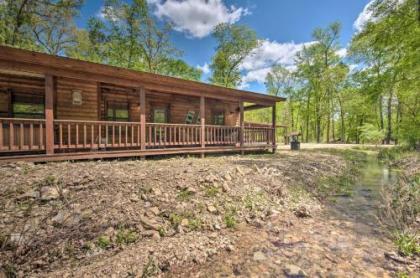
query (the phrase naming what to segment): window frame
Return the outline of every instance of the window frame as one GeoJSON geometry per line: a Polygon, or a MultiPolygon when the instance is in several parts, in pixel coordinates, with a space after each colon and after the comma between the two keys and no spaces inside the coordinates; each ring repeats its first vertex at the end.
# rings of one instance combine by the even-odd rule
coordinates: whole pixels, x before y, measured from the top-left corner
{"type": "Polygon", "coordinates": [[[212,113],[212,121],[213,125],[217,125],[224,126],[226,122],[226,114],[224,110],[214,110],[212,113]],[[223,116],[222,121],[220,124],[217,119],[221,116],[223,116]]]}
{"type": "Polygon", "coordinates": [[[13,118],[18,118],[39,119],[45,119],[45,96],[40,94],[27,93],[15,92],[12,89],[10,92],[10,116],[13,118]],[[38,112],[16,112],[15,105],[19,104],[26,105],[39,105],[38,109],[41,108],[38,112]]]}
{"type": "Polygon", "coordinates": [[[122,102],[108,101],[107,100],[105,113],[104,117],[106,121],[123,122],[130,122],[130,106],[128,102],[122,102]],[[117,117],[117,111],[119,110],[125,110],[127,113],[127,117],[117,117]],[[112,116],[109,116],[109,110],[112,110],[112,116]]]}

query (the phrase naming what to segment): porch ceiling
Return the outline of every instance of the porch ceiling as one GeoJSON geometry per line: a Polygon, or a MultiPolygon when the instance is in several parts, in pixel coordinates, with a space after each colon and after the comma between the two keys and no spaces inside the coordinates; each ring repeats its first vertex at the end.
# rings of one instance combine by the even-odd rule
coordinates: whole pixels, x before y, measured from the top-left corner
{"type": "Polygon", "coordinates": [[[284,98],[277,97],[240,90],[221,87],[194,81],[190,81],[172,77],[126,69],[83,61],[12,48],[4,46],[0,46],[0,69],[16,72],[27,72],[37,74],[47,74],[85,80],[89,80],[122,86],[129,88],[137,88],[142,87],[149,91],[184,95],[199,96],[236,102],[241,101],[254,103],[260,105],[270,106],[277,102],[284,101],[284,98]]]}

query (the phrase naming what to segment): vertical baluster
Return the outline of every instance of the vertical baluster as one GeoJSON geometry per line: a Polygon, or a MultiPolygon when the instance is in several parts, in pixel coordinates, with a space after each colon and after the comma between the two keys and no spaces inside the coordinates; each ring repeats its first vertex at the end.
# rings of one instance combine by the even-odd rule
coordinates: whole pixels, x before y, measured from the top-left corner
{"type": "Polygon", "coordinates": [[[105,126],[105,147],[108,147],[108,144],[109,140],[108,142],[109,127],[108,123],[106,123],[105,126]]]}
{"type": "Polygon", "coordinates": [[[24,124],[22,123],[20,123],[19,128],[19,149],[22,150],[24,146],[24,124]]]}
{"type": "Polygon", "coordinates": [[[127,146],[128,140],[128,125],[127,124],[123,125],[125,126],[125,146],[127,146]]]}
{"type": "Polygon", "coordinates": [[[75,124],[76,132],[76,136],[75,140],[76,138],[75,145],[76,143],[76,148],[80,147],[79,146],[79,123],[77,123],[75,124]]]}
{"type": "Polygon", "coordinates": [[[0,121],[0,150],[3,150],[3,143],[4,145],[3,140],[3,133],[4,135],[3,130],[3,121],[0,121]]]}
{"type": "Polygon", "coordinates": [[[153,145],[152,142],[153,144],[152,139],[152,125],[149,125],[148,127],[149,131],[148,129],[149,139],[149,144],[150,146],[153,145]]]}
{"type": "MultiPolygon", "coordinates": [[[[140,146],[140,125],[137,125],[137,146],[140,146]]],[[[146,135],[144,138],[146,139],[146,135]]],[[[146,130],[145,128],[144,130],[146,130]]]]}
{"type": "Polygon", "coordinates": [[[43,149],[44,134],[43,133],[43,124],[41,121],[40,125],[39,136],[39,149],[43,149]]]}
{"type": "Polygon", "coordinates": [[[121,127],[122,127],[120,123],[118,126],[118,133],[119,131],[118,138],[118,147],[121,147],[122,142],[121,139],[122,141],[121,134],[121,130],[122,132],[121,127]]]}
{"type": "Polygon", "coordinates": [[[69,150],[71,147],[71,123],[68,123],[67,126],[67,143],[69,150]]]}
{"type": "Polygon", "coordinates": [[[112,124],[112,147],[114,147],[115,143],[115,126],[116,125],[112,124]]]}
{"type": "Polygon", "coordinates": [[[30,125],[29,136],[29,150],[32,150],[33,146],[33,141],[34,143],[33,137],[34,139],[34,133],[33,124],[31,121],[30,125]]]}
{"type": "Polygon", "coordinates": [[[62,127],[62,123],[59,123],[59,148],[62,149],[63,141],[63,134],[62,127]]]}
{"type": "Polygon", "coordinates": [[[130,135],[131,139],[131,146],[135,145],[134,144],[134,126],[135,125],[131,124],[131,137],[130,135]]]}
{"type": "Polygon", "coordinates": [[[91,145],[91,149],[95,148],[94,147],[94,124],[91,124],[91,141],[90,139],[91,145]]]}
{"type": "Polygon", "coordinates": [[[12,122],[9,122],[9,150],[13,150],[14,146],[14,126],[12,122]]]}
{"type": "Polygon", "coordinates": [[[86,148],[87,142],[87,128],[86,124],[83,124],[83,132],[84,130],[83,134],[84,138],[83,143],[83,147],[86,148]]]}
{"type": "Polygon", "coordinates": [[[103,125],[99,124],[98,129],[98,148],[101,148],[102,146],[102,126],[103,125]]]}

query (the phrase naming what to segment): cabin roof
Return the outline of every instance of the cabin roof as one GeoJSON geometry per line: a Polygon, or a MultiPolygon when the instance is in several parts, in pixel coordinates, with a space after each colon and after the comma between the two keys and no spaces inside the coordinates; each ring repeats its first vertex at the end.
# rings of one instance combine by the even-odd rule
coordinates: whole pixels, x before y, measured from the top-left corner
{"type": "Polygon", "coordinates": [[[161,92],[196,96],[200,96],[231,101],[241,101],[259,104],[259,105],[268,106],[281,101],[285,101],[285,98],[236,89],[227,88],[201,82],[193,81],[151,73],[133,70],[112,66],[52,55],[4,46],[0,46],[0,69],[14,71],[21,71],[44,75],[47,74],[78,79],[109,83],[121,86],[136,87],[142,87],[147,90],[161,92]]]}

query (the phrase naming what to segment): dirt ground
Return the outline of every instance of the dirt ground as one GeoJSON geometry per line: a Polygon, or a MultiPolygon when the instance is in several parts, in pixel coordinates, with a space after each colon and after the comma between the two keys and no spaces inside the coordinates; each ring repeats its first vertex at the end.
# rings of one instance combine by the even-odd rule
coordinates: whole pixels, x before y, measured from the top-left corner
{"type": "Polygon", "coordinates": [[[416,272],[414,264],[397,262],[385,256],[395,249],[392,242],[378,226],[361,222],[336,212],[333,207],[316,197],[318,181],[341,176],[349,166],[341,156],[318,151],[302,152],[279,152],[274,155],[257,155],[198,158],[179,158],[147,160],[72,162],[41,164],[18,163],[0,166],[0,181],[2,189],[0,197],[0,262],[3,275],[9,276],[72,277],[108,276],[117,277],[149,277],[153,276],[192,277],[236,276],[249,277],[309,276],[330,277],[383,277],[394,276],[402,271],[416,272]]]}

